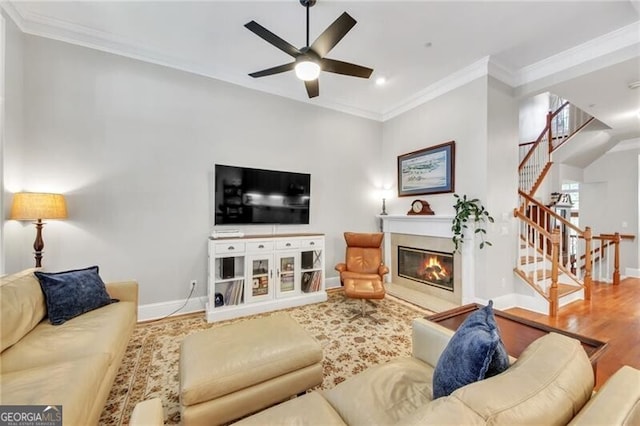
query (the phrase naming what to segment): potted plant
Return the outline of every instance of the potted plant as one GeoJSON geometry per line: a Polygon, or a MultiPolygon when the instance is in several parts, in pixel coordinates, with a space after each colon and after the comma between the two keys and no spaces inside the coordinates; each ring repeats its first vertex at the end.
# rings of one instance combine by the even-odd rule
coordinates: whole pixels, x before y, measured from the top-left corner
{"type": "Polygon", "coordinates": [[[455,251],[460,251],[461,245],[464,241],[464,230],[468,228],[468,222],[471,220],[475,228],[474,233],[480,235],[481,239],[479,246],[480,250],[486,246],[492,246],[491,242],[485,240],[486,229],[485,228],[487,222],[491,223],[495,222],[493,218],[477,198],[468,199],[466,195],[461,196],[454,194],[456,201],[454,206],[456,213],[452,223],[452,230],[454,235],[452,239],[455,247],[455,251]]]}

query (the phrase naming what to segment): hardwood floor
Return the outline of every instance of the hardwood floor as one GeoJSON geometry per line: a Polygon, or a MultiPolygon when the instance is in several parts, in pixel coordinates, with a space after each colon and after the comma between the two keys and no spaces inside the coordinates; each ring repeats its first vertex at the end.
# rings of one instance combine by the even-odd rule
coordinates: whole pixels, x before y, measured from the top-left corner
{"type": "Polygon", "coordinates": [[[604,283],[594,283],[591,301],[577,301],[560,308],[556,318],[519,308],[508,309],[506,312],[541,323],[603,341],[608,342],[608,348],[598,363],[597,368],[596,389],[600,387],[609,377],[623,365],[628,365],[640,369],[640,279],[634,278],[626,278],[617,286],[604,283]]]}

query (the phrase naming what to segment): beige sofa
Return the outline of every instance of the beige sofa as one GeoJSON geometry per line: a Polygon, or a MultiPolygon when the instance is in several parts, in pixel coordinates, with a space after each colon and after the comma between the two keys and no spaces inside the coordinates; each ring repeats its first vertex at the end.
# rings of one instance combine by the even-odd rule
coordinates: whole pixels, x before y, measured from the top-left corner
{"type": "MultiPolygon", "coordinates": [[[[552,333],[534,341],[504,373],[460,388],[450,395],[432,401],[432,381],[434,366],[453,333],[444,327],[423,319],[415,319],[413,325],[413,356],[396,359],[384,364],[372,367],[329,390],[312,392],[272,407],[239,421],[235,425],[410,425],[484,425],[488,424],[511,425],[521,424],[542,425],[640,425],[640,371],[624,366],[596,393],[592,393],[594,382],[592,367],[579,342],[560,334],[552,333]]],[[[137,405],[132,416],[131,426],[163,424],[160,400],[150,400],[137,405]]],[[[211,419],[207,424],[217,424],[216,419],[211,419]]]]}
{"type": "Polygon", "coordinates": [[[83,314],[57,326],[50,325],[46,317],[46,308],[43,294],[32,269],[0,278],[1,328],[0,381],[0,405],[62,405],[63,425],[94,425],[98,422],[137,320],[138,286],[136,282],[109,283],[105,285],[110,296],[121,301],[83,314]]]}
{"type": "Polygon", "coordinates": [[[579,342],[559,334],[551,333],[533,342],[505,373],[462,387],[450,395],[432,401],[432,380],[434,367],[453,332],[439,325],[423,319],[416,319],[413,325],[413,356],[394,360],[386,364],[375,366],[327,391],[312,393],[286,402],[240,421],[236,425],[299,424],[338,425],[419,425],[434,424],[479,425],[492,424],[509,425],[524,424],[547,425],[588,424],[606,419],[606,424],[638,424],[640,420],[640,371],[629,368],[620,371],[592,398],[594,382],[592,366],[579,342]]]}

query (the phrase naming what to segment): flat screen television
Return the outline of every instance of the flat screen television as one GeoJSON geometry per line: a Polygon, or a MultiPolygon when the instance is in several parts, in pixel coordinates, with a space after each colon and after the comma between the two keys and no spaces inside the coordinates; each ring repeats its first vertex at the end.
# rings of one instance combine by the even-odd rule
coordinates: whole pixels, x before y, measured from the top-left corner
{"type": "Polygon", "coordinates": [[[250,168],[215,164],[215,225],[246,224],[309,224],[310,196],[310,174],[250,168]]]}

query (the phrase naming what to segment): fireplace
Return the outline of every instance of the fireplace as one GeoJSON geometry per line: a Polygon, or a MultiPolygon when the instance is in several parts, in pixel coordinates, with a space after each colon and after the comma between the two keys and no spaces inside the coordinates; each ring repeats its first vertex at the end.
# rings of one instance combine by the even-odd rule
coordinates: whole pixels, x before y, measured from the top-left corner
{"type": "MultiPolygon", "coordinates": [[[[386,262],[390,267],[389,281],[403,288],[434,298],[460,306],[463,300],[462,279],[468,271],[462,268],[462,255],[456,252],[450,236],[435,236],[419,235],[415,234],[403,233],[388,233],[385,250],[389,260],[386,262]],[[437,271],[441,273],[443,269],[447,271],[449,278],[437,277],[425,277],[425,272],[433,273],[437,271]],[[429,259],[432,256],[440,256],[439,266],[429,265],[429,259]],[[404,270],[400,271],[401,262],[404,270]],[[424,264],[425,260],[427,264],[426,268],[424,264]],[[424,271],[427,267],[430,271],[424,271]]],[[[450,221],[443,221],[442,228],[450,233],[450,221]]],[[[416,229],[415,224],[411,230],[416,229]]],[[[433,216],[428,217],[433,220],[433,216]]]]}
{"type": "Polygon", "coordinates": [[[398,276],[427,285],[437,287],[452,292],[454,291],[454,260],[453,253],[442,252],[420,248],[402,246],[398,244],[397,267],[397,272],[398,276]]]}

